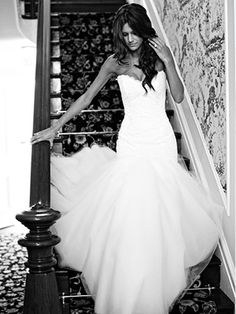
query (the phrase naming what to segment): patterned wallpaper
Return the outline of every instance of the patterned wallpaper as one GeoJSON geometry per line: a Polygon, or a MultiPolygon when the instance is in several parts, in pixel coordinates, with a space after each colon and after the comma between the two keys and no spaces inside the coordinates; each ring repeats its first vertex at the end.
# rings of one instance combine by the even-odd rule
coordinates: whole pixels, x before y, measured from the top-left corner
{"type": "Polygon", "coordinates": [[[224,9],[224,0],[159,0],[157,7],[173,51],[192,101],[196,115],[200,124],[207,144],[212,157],[223,188],[226,190],[226,125],[225,102],[225,58],[224,9]]]}

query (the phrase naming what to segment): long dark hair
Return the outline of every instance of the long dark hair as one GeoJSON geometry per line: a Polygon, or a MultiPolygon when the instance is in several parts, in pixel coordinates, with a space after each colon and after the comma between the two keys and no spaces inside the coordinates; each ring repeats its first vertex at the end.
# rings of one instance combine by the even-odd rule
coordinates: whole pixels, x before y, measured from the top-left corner
{"type": "Polygon", "coordinates": [[[156,60],[159,59],[157,55],[151,47],[150,47],[147,39],[157,37],[156,33],[151,24],[151,22],[144,7],[138,4],[133,3],[123,5],[117,12],[114,19],[113,26],[114,55],[120,64],[125,64],[124,60],[128,53],[128,49],[124,40],[122,33],[123,26],[127,23],[132,30],[140,37],[143,39],[140,52],[139,61],[139,67],[145,75],[142,84],[147,93],[146,84],[150,87],[148,88],[154,89],[151,83],[153,78],[157,73],[155,68],[156,60]]]}

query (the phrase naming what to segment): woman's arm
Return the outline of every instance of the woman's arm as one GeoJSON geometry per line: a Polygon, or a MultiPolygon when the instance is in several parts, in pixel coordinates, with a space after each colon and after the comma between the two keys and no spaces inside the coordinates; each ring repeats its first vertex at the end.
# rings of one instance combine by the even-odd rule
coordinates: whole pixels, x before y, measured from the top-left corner
{"type": "Polygon", "coordinates": [[[149,40],[149,43],[151,47],[152,47],[159,57],[163,62],[165,66],[165,71],[167,76],[167,80],[169,84],[170,90],[175,102],[179,103],[183,101],[184,95],[184,88],[182,83],[176,70],[175,65],[173,58],[169,49],[163,41],[158,37],[149,40]]]}
{"type": "Polygon", "coordinates": [[[116,71],[117,63],[113,56],[109,56],[102,66],[97,76],[91,85],[84,94],[77,99],[57,122],[56,124],[47,129],[41,131],[35,134],[34,135],[31,140],[32,144],[42,141],[46,141],[46,140],[50,141],[51,145],[54,138],[56,134],[62,126],[76,115],[82,110],[88,106],[96,95],[116,71]]]}

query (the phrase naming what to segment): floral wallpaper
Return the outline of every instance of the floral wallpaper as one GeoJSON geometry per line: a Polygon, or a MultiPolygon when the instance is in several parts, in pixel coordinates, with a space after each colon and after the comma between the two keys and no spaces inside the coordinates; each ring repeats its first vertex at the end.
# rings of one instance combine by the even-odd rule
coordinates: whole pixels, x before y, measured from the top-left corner
{"type": "Polygon", "coordinates": [[[192,101],[196,115],[200,124],[210,153],[212,155],[215,167],[220,179],[222,186],[226,191],[226,125],[225,102],[225,44],[224,21],[224,0],[158,0],[157,8],[161,18],[168,38],[192,101]]]}

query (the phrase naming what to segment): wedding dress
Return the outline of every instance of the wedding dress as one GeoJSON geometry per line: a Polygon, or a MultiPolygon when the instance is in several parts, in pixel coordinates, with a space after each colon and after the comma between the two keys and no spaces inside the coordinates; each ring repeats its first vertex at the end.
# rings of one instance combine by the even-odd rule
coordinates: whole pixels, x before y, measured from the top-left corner
{"type": "Polygon", "coordinates": [[[175,136],[165,111],[166,79],[165,71],[161,71],[151,80],[155,90],[149,89],[146,94],[141,81],[127,75],[121,75],[117,77],[125,110],[125,116],[120,129],[117,144],[117,152],[96,145],[84,149],[70,157],[51,156],[51,208],[61,211],[62,217],[55,223],[55,230],[61,239],[56,248],[60,256],[60,264],[83,272],[88,286],[95,299],[95,310],[97,314],[166,314],[172,304],[190,282],[205,266],[217,245],[220,227],[221,208],[212,201],[200,183],[177,162],[177,150],[175,136]]]}

